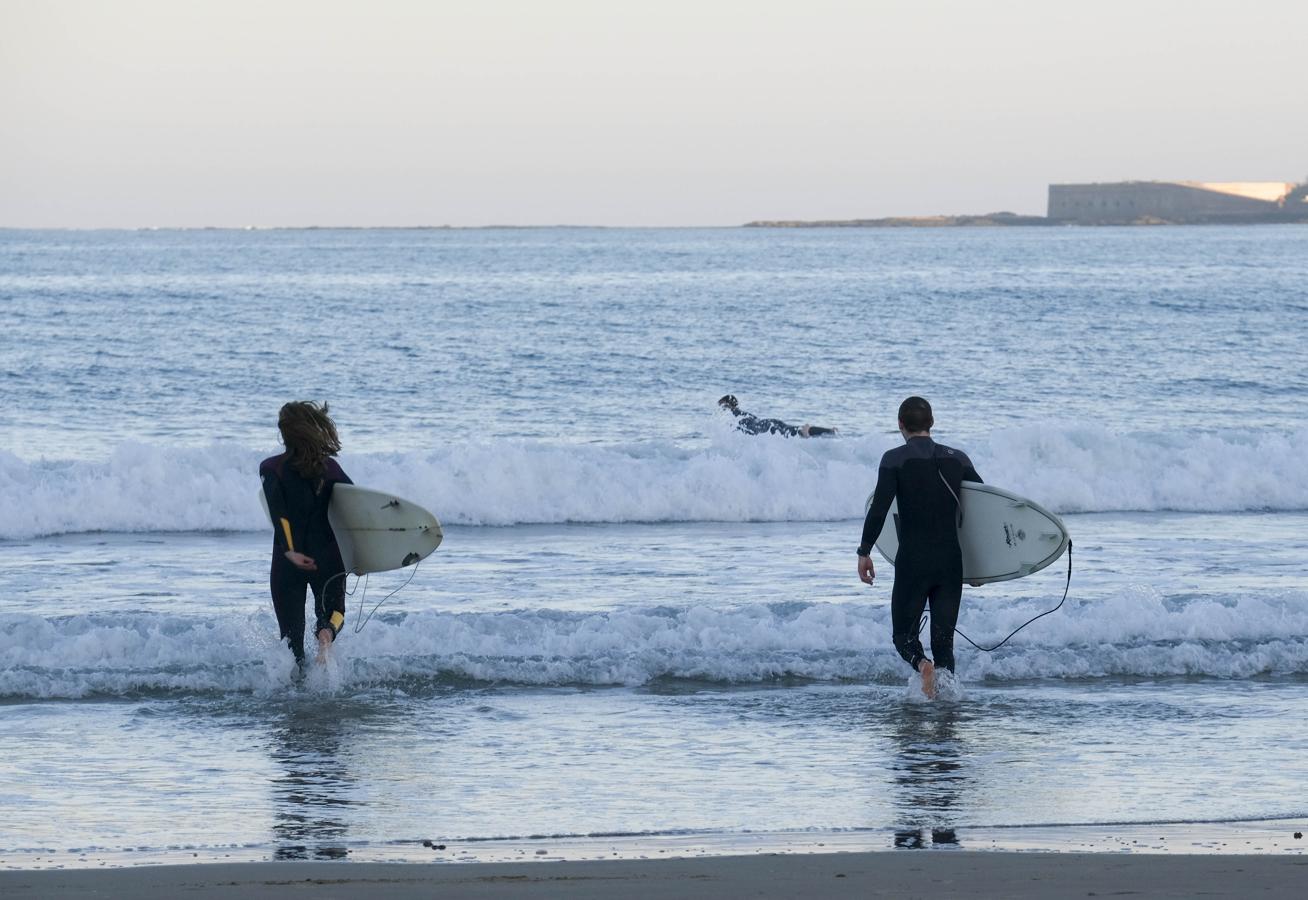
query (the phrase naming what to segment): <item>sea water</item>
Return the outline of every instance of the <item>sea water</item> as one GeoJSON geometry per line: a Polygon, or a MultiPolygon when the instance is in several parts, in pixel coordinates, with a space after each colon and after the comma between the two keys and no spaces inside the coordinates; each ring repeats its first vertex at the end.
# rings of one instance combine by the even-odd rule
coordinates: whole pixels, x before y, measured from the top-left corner
{"type": "MultiPolygon", "coordinates": [[[[1308,229],[1262,226],[1174,229],[722,230],[400,230],[0,232],[0,860],[10,866],[221,853],[362,858],[382,848],[540,836],[862,833],[874,847],[929,833],[950,846],[993,828],[1296,819],[1308,816],[1308,579],[1308,229]],[[967,449],[984,478],[1061,513],[1075,541],[1067,602],[988,654],[958,638],[958,683],[928,704],[889,642],[891,565],[880,560],[875,588],[856,580],[854,550],[881,454],[898,442],[894,411],[909,393],[933,400],[938,440],[967,449]],[[278,450],[277,407],[296,398],[330,401],[345,446],[339,460],[354,479],[427,505],[448,525],[444,546],[416,570],[351,581],[347,623],[328,663],[297,682],[267,599],[269,532],[257,499],[257,462],[278,450]],[[715,406],[728,391],[755,414],[839,428],[833,440],[743,436],[715,406]]],[[[1069,571],[1066,557],[1033,577],[966,590],[959,628],[985,647],[1060,601],[1069,571]]]]}

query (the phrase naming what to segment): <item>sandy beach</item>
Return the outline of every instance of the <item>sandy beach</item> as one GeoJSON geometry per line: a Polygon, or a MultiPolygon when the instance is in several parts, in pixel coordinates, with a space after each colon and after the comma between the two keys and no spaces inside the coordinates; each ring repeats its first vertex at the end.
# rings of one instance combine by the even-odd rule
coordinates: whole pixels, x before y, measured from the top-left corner
{"type": "Polygon", "coordinates": [[[1301,820],[1271,822],[1142,824],[1082,828],[982,829],[796,834],[673,835],[378,845],[352,848],[348,855],[269,859],[265,850],[153,853],[0,855],[0,883],[4,898],[235,897],[269,900],[291,897],[486,898],[803,898],[893,896],[898,898],[1110,896],[1136,894],[1152,897],[1299,897],[1308,871],[1301,820]]]}
{"type": "Polygon", "coordinates": [[[337,898],[384,895],[397,900],[434,896],[484,898],[606,897],[669,898],[706,897],[1002,897],[1099,896],[1129,893],[1155,897],[1301,897],[1308,872],[1308,858],[1293,856],[1122,855],[946,851],[926,853],[844,853],[640,861],[560,862],[476,865],[303,862],[211,864],[100,870],[0,872],[0,893],[9,898],[80,898],[97,897],[174,898],[240,897],[257,900],[302,896],[337,898]]]}

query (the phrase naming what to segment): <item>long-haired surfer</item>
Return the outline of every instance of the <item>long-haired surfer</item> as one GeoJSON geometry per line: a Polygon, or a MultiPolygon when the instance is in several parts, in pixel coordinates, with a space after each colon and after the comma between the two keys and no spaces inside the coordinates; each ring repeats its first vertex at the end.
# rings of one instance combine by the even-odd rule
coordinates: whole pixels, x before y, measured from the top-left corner
{"type": "Polygon", "coordinates": [[[334,483],[353,484],[334,458],[342,447],[328,405],[299,400],[283,405],[277,423],[286,451],[261,462],[259,471],[274,529],[270,579],[272,598],[280,633],[301,666],[305,660],[304,639],[306,587],[312,590],[315,603],[315,632],[320,662],[345,621],[345,569],[327,514],[334,483]]]}
{"type": "Polygon", "coordinates": [[[931,406],[923,397],[911,396],[900,405],[897,424],[906,444],[886,452],[881,459],[874,496],[866,516],[858,552],[858,575],[865,584],[872,585],[876,574],[870,552],[882,529],[892,501],[898,500],[899,541],[892,592],[892,630],[894,645],[905,661],[921,674],[924,694],[934,697],[936,665],[954,672],[953,638],[961,601],[963,575],[962,555],[957,533],[961,481],[982,481],[965,452],[935,442],[929,434],[934,422],[931,406]],[[931,615],[930,641],[934,661],[926,656],[919,637],[920,621],[929,602],[931,615]]]}
{"type": "Polygon", "coordinates": [[[734,417],[736,428],[744,433],[752,435],[765,434],[777,434],[789,437],[801,437],[805,438],[832,435],[836,434],[836,429],[806,424],[802,426],[791,425],[778,419],[767,419],[756,416],[740,409],[738,401],[734,395],[728,394],[718,400],[719,407],[729,412],[734,417]]]}

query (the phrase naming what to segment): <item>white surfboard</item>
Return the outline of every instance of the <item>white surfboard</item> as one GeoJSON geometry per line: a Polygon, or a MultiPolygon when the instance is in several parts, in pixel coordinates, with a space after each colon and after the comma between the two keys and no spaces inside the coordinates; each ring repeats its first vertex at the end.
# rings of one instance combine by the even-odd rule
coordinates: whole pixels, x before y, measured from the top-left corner
{"type": "MultiPolygon", "coordinates": [[[[443,530],[435,516],[416,504],[387,493],[348,484],[338,483],[333,486],[328,518],[341,552],[346,571],[358,575],[407,567],[425,558],[437,549],[443,540],[443,530]]],[[[258,494],[265,510],[268,514],[266,497],[261,487],[258,494]]]]}
{"type": "Polygon", "coordinates": [[[401,568],[414,564],[434,552],[443,540],[442,527],[434,515],[416,504],[383,492],[346,484],[335,484],[328,512],[328,518],[340,547],[346,570],[358,575],[401,568]]]}
{"type": "MultiPolygon", "coordinates": [[[[1059,517],[1033,502],[1008,491],[986,484],[964,481],[960,495],[963,517],[959,538],[963,559],[963,582],[968,583],[988,583],[1020,578],[1047,567],[1061,556],[1071,538],[1059,517]]],[[[877,548],[893,566],[899,545],[897,500],[891,504],[885,524],[876,541],[877,548]]],[[[870,508],[874,496],[869,495],[864,510],[870,508]]]]}

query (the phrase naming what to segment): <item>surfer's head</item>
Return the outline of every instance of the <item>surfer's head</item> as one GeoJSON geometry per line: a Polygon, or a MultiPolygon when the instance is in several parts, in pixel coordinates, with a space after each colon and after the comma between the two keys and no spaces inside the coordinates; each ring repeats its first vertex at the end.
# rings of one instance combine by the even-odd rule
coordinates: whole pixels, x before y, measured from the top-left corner
{"type": "Polygon", "coordinates": [[[311,401],[295,401],[284,404],[279,413],[278,426],[284,444],[289,452],[292,465],[305,477],[320,476],[325,470],[325,459],[340,453],[341,447],[335,424],[329,415],[329,406],[325,404],[319,405],[311,401]]]}
{"type": "Polygon", "coordinates": [[[931,406],[928,401],[921,397],[911,396],[901,403],[898,413],[899,426],[907,434],[930,432],[934,422],[931,406]]]}
{"type": "Polygon", "coordinates": [[[720,407],[735,411],[738,407],[738,403],[737,399],[734,395],[728,394],[719,399],[718,404],[720,407]]]}

